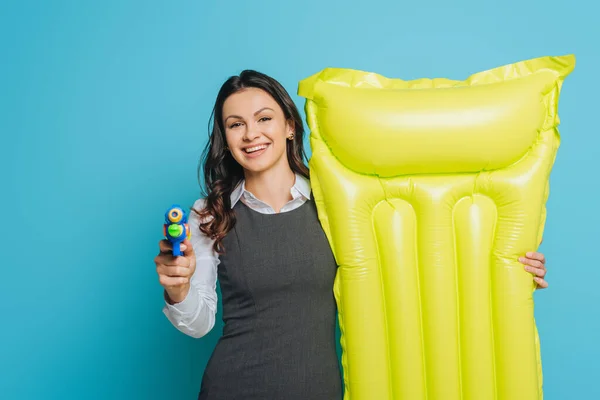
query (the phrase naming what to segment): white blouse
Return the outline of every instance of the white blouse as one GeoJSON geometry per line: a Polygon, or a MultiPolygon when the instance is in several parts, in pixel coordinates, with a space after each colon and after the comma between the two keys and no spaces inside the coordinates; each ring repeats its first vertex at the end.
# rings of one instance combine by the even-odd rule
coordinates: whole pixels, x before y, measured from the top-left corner
{"type": "MultiPolygon", "coordinates": [[[[216,284],[217,280],[217,267],[220,261],[217,254],[213,248],[214,241],[202,233],[199,229],[199,221],[197,213],[189,212],[189,226],[192,231],[191,240],[196,259],[196,269],[190,281],[190,289],[186,297],[182,302],[171,305],[166,302],[163,310],[164,314],[175,327],[182,332],[192,337],[199,338],[205,335],[214,327],[217,304],[216,284]]],[[[258,199],[251,193],[245,189],[245,184],[243,180],[234,190],[231,195],[231,208],[239,201],[256,211],[265,214],[275,214],[275,209],[258,199]]],[[[309,181],[297,173],[295,183],[291,189],[292,200],[285,205],[280,212],[289,212],[303,205],[310,197],[311,190],[309,181]]],[[[194,208],[198,210],[203,208],[205,199],[198,199],[194,204],[194,208]]]]}

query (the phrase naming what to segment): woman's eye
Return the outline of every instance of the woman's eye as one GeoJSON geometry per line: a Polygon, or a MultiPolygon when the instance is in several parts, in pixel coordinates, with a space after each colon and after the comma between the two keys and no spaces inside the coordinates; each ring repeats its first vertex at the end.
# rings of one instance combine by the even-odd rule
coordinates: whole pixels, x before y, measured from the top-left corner
{"type": "Polygon", "coordinates": [[[236,128],[237,127],[241,125],[242,124],[238,122],[233,124],[231,126],[230,124],[230,129],[236,128]]]}
{"type": "Polygon", "coordinates": [[[270,120],[273,118],[267,117],[262,117],[263,118],[259,119],[259,122],[265,122],[270,120]]]}

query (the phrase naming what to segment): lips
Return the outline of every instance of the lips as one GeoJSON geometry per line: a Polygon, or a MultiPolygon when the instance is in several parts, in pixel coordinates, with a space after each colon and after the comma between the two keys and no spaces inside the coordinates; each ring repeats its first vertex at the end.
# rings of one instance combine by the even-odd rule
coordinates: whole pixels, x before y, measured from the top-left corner
{"type": "Polygon", "coordinates": [[[244,148],[243,151],[248,154],[252,154],[253,153],[258,152],[267,148],[268,146],[268,144],[259,144],[261,145],[257,145],[250,147],[244,148]]]}

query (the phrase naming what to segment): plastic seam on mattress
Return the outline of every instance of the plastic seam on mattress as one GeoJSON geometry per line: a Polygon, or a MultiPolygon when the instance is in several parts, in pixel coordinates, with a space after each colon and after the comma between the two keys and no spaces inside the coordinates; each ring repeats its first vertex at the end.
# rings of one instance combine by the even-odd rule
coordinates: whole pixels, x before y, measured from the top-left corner
{"type": "Polygon", "coordinates": [[[383,183],[380,176],[379,175],[375,175],[382,190],[384,197],[384,199],[383,199],[393,210],[397,211],[397,210],[393,203],[389,200],[387,192],[383,183]]]}
{"type": "Polygon", "coordinates": [[[342,363],[343,371],[342,378],[344,385],[344,398],[350,398],[350,392],[348,388],[349,387],[347,378],[349,375],[349,367],[347,357],[345,333],[345,328],[343,324],[343,308],[341,299],[343,298],[341,286],[338,293],[339,294],[338,303],[338,317],[340,329],[340,344],[342,348],[342,363]]]}
{"type": "MultiPolygon", "coordinates": [[[[496,351],[495,347],[496,345],[494,325],[494,315],[493,311],[494,305],[494,297],[493,299],[494,291],[491,267],[492,269],[492,265],[491,261],[489,266],[490,270],[488,279],[489,283],[489,288],[490,320],[492,347],[491,351],[492,357],[492,361],[494,389],[494,399],[497,400],[498,398],[498,383],[496,362],[496,351]]],[[[498,205],[494,202],[496,213],[496,217],[494,221],[493,235],[492,240],[492,250],[495,246],[494,244],[497,237],[498,220],[499,216],[498,209],[498,205]]],[[[492,197],[487,196],[492,200],[492,197]]]]}
{"type": "Polygon", "coordinates": [[[420,331],[421,351],[421,355],[423,366],[423,380],[424,384],[425,400],[427,400],[429,395],[428,379],[427,374],[427,365],[425,340],[424,335],[423,312],[423,300],[421,286],[421,277],[418,239],[418,221],[415,221],[414,228],[414,244],[415,264],[417,279],[417,286],[419,311],[420,331]]]}
{"type": "MultiPolygon", "coordinates": [[[[394,398],[393,394],[392,375],[392,371],[390,349],[389,328],[386,301],[387,301],[383,275],[380,251],[374,214],[375,209],[377,205],[371,210],[371,228],[374,236],[377,259],[377,265],[379,274],[381,289],[384,321],[385,327],[386,349],[386,353],[388,368],[388,379],[389,391],[392,395],[392,399],[394,398]]],[[[384,199],[395,211],[395,208],[388,199],[384,189],[384,199]]],[[[382,182],[378,179],[381,186],[382,182]]]]}
{"type": "MultiPolygon", "coordinates": [[[[456,305],[457,338],[458,356],[458,367],[459,383],[458,381],[460,398],[461,400],[463,397],[463,392],[462,388],[463,384],[462,369],[462,361],[461,338],[461,318],[460,307],[461,303],[459,287],[459,278],[458,267],[459,269],[457,246],[457,234],[455,214],[457,202],[454,206],[452,212],[452,224],[453,244],[454,256],[453,260],[455,265],[454,271],[455,277],[456,305]]],[[[471,195],[472,202],[474,201],[472,193],[471,195]]]]}

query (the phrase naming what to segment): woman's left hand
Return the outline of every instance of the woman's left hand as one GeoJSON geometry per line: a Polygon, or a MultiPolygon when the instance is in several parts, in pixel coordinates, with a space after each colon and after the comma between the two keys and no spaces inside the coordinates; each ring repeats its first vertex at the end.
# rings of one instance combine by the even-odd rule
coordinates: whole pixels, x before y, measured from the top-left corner
{"type": "Polygon", "coordinates": [[[533,275],[533,278],[537,285],[537,289],[544,289],[548,287],[548,282],[543,278],[547,275],[547,270],[545,265],[546,261],[545,257],[542,253],[534,252],[528,252],[525,256],[519,258],[519,262],[525,265],[525,270],[533,275]]]}

